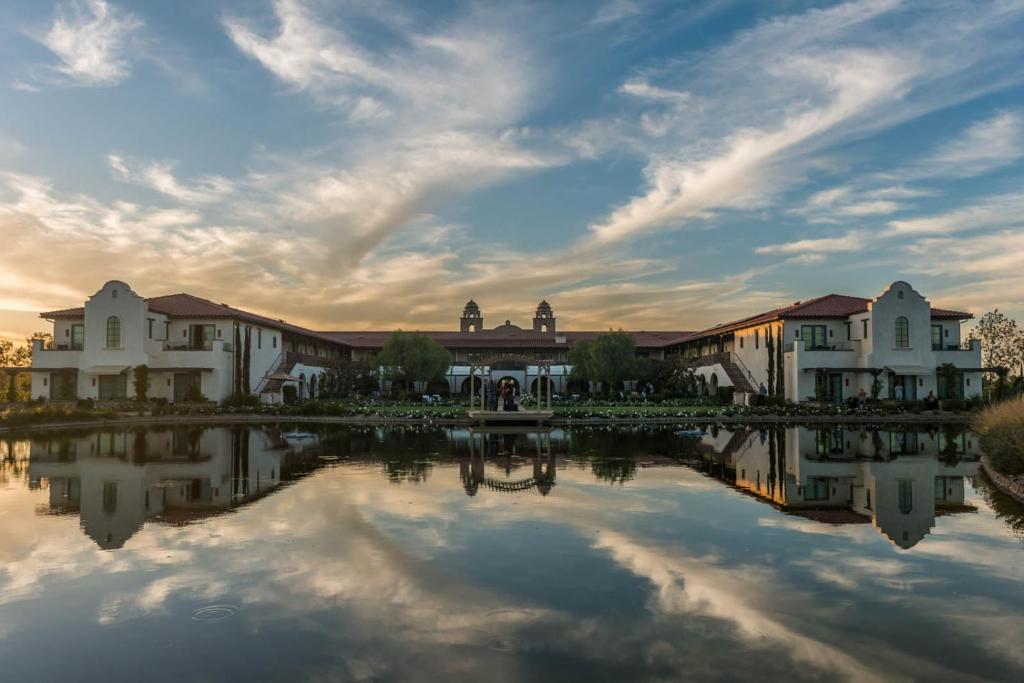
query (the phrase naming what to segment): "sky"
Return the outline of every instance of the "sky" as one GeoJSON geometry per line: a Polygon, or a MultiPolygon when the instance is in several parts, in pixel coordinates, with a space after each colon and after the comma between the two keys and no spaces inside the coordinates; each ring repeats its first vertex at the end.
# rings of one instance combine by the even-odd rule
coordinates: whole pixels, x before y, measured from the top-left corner
{"type": "Polygon", "coordinates": [[[0,337],[19,339],[46,327],[37,312],[78,305],[111,278],[126,281],[144,297],[183,291],[319,329],[451,329],[469,297],[480,303],[487,327],[509,319],[527,324],[539,299],[548,298],[564,329],[695,329],[828,292],[874,297],[895,279],[907,280],[936,305],[981,313],[995,308],[1024,317],[1024,2],[777,1],[393,2],[386,0],[274,0],[167,2],[13,0],[0,8],[0,337]]]}

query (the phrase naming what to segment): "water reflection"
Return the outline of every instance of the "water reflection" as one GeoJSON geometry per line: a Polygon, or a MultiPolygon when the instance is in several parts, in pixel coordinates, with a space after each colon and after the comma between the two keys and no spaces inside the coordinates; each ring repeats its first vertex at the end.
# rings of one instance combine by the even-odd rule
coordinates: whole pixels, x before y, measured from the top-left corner
{"type": "Polygon", "coordinates": [[[816,430],[793,428],[769,430],[740,430],[704,437],[705,449],[693,464],[724,481],[790,512],[811,520],[831,524],[871,523],[896,545],[907,550],[923,539],[933,527],[936,516],[976,511],[965,503],[965,479],[978,475],[981,459],[976,437],[966,432],[948,430],[927,432],[883,431],[836,427],[816,430]]]}
{"type": "Polygon", "coordinates": [[[1024,548],[1000,518],[999,502],[976,493],[978,447],[972,435],[955,432],[715,429],[698,436],[669,429],[559,429],[502,433],[461,429],[290,428],[270,426],[41,435],[0,445],[0,661],[11,680],[112,680],[146,670],[154,680],[792,680],[1021,680],[1024,663],[1017,640],[1024,625],[1024,548]]]}
{"type": "Polygon", "coordinates": [[[40,437],[29,442],[28,483],[33,489],[45,482],[49,501],[39,509],[39,513],[79,516],[83,532],[104,549],[120,548],[149,520],[175,525],[185,524],[233,509],[273,492],[280,484],[315,469],[317,457],[301,457],[302,451],[311,451],[317,440],[286,435],[276,430],[240,428],[229,429],[181,428],[166,430],[102,431],[85,435],[40,437]]]}
{"type": "Polygon", "coordinates": [[[424,483],[439,462],[457,462],[460,483],[469,497],[483,490],[508,493],[536,492],[546,497],[555,489],[558,468],[585,467],[599,480],[622,485],[634,478],[638,467],[673,466],[681,462],[787,512],[824,525],[871,524],[900,548],[909,549],[922,540],[934,526],[936,517],[976,511],[965,500],[965,481],[979,473],[980,454],[976,437],[965,431],[884,431],[836,427],[816,430],[798,428],[714,430],[697,436],[689,432],[538,429],[370,429],[322,430],[322,434],[276,428],[181,428],[161,430],[105,431],[74,436],[46,435],[28,441],[28,487],[48,489],[48,502],[38,510],[43,514],[80,516],[82,530],[103,549],[119,549],[148,521],[180,526],[231,510],[270,494],[282,484],[328,464],[377,462],[392,483],[424,483]]]}

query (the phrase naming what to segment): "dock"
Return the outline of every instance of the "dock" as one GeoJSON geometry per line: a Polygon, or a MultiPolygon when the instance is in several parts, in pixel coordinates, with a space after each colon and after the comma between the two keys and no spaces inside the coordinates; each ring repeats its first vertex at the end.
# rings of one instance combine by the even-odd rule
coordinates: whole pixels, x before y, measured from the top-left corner
{"type": "Polygon", "coordinates": [[[550,422],[554,414],[552,410],[526,410],[504,411],[480,410],[470,410],[467,415],[472,422],[482,425],[540,425],[550,422]]]}

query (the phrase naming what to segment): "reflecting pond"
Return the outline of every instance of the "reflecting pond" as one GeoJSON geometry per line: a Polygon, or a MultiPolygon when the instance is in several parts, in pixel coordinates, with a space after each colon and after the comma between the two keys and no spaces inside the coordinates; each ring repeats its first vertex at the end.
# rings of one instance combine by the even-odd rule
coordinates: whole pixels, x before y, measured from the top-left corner
{"type": "Polygon", "coordinates": [[[0,664],[5,680],[453,680],[496,681],[641,680],[1024,680],[1024,510],[991,488],[980,472],[977,438],[951,427],[922,432],[835,428],[626,429],[598,428],[508,431],[270,425],[41,433],[0,443],[0,664]]]}

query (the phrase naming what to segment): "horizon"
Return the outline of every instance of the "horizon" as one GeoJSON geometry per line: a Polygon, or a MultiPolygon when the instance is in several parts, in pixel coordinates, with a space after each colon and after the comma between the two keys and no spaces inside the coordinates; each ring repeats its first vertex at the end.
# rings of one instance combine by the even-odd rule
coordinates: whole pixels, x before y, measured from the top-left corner
{"type": "Polygon", "coordinates": [[[872,298],[894,281],[905,280],[938,307],[1024,318],[1024,131],[1024,3],[976,3],[967,17],[955,7],[890,0],[832,3],[669,2],[463,3],[335,3],[318,0],[227,1],[172,8],[161,3],[90,0],[41,3],[17,0],[0,11],[0,217],[0,337],[19,342],[42,328],[38,312],[79,306],[106,281],[119,278],[147,297],[181,291],[316,330],[447,330],[469,298],[480,302],[486,322],[526,320],[544,298],[571,330],[697,330],[830,293],[872,298]]]}

